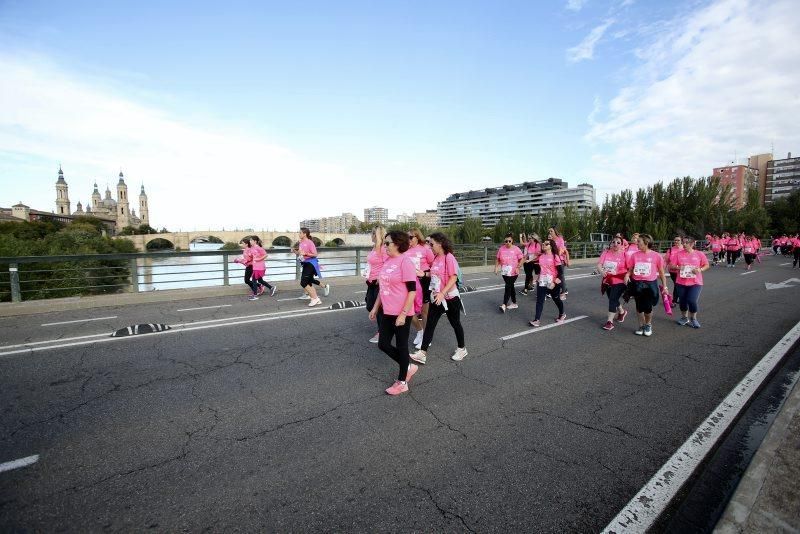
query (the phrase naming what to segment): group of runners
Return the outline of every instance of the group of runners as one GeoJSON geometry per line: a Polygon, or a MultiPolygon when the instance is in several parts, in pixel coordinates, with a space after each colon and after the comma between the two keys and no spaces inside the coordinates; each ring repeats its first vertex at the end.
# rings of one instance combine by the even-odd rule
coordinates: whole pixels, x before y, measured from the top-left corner
{"type": "Polygon", "coordinates": [[[786,233],[780,236],[773,238],[771,244],[774,255],[792,256],[793,258],[792,268],[797,268],[800,264],[800,234],[795,234],[789,237],[786,233]]]}

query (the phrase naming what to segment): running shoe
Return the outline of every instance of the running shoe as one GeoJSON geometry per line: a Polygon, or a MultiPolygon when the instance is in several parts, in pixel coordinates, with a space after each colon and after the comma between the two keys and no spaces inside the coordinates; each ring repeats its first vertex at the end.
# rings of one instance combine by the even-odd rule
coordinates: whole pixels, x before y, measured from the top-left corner
{"type": "Polygon", "coordinates": [[[452,360],[456,361],[460,361],[464,359],[468,354],[468,352],[466,348],[457,348],[453,355],[451,357],[452,360]]]}
{"type": "Polygon", "coordinates": [[[677,322],[677,324],[681,326],[685,326],[689,324],[690,322],[689,318],[687,317],[681,317],[677,322]]]}
{"type": "Polygon", "coordinates": [[[426,362],[426,351],[420,349],[415,352],[411,354],[410,353],[410,358],[414,361],[420,364],[424,365],[426,362]]]}
{"type": "Polygon", "coordinates": [[[330,292],[330,284],[326,284],[323,290],[323,293],[325,297],[329,296],[330,292]]]}
{"type": "Polygon", "coordinates": [[[568,299],[567,298],[568,292],[564,292],[560,294],[560,300],[564,301],[568,299]]]}
{"type": "Polygon", "coordinates": [[[518,307],[519,306],[515,303],[510,303],[512,304],[508,304],[506,308],[507,308],[507,310],[517,309],[518,307]]]}
{"type": "Polygon", "coordinates": [[[277,291],[277,286],[272,286],[270,289],[270,296],[272,296],[274,297],[277,291]]]}
{"type": "Polygon", "coordinates": [[[248,299],[248,300],[253,301],[259,300],[259,297],[256,295],[251,295],[248,299]]]}
{"type": "Polygon", "coordinates": [[[309,302],[308,307],[313,307],[318,305],[321,304],[321,299],[319,298],[315,298],[317,299],[313,299],[309,302]]]}
{"type": "Polygon", "coordinates": [[[410,382],[411,379],[418,370],[419,368],[417,365],[409,363],[407,370],[407,372],[406,383],[410,382]]]}
{"type": "Polygon", "coordinates": [[[635,335],[639,335],[640,336],[644,335],[644,326],[642,325],[640,325],[638,329],[634,332],[635,335]]]}
{"type": "Polygon", "coordinates": [[[643,328],[643,335],[648,337],[652,335],[652,325],[648,324],[645,324],[643,328]]]}
{"type": "Polygon", "coordinates": [[[538,320],[531,320],[533,321],[529,321],[529,325],[533,327],[539,327],[540,325],[540,321],[538,320]]]}
{"type": "Polygon", "coordinates": [[[520,290],[518,293],[522,295],[528,295],[528,289],[522,289],[524,290],[520,290]]]}
{"type": "Polygon", "coordinates": [[[618,313],[617,312],[616,321],[620,323],[624,322],[625,319],[628,313],[628,311],[623,309],[623,311],[618,313]]]}
{"type": "Polygon", "coordinates": [[[369,339],[369,342],[372,343],[378,343],[379,341],[379,333],[376,333],[374,336],[369,339]]]}
{"type": "Polygon", "coordinates": [[[610,330],[614,329],[614,325],[612,321],[608,321],[601,327],[605,330],[610,330]]]}
{"type": "Polygon", "coordinates": [[[563,315],[558,316],[555,320],[556,323],[563,323],[566,319],[566,314],[561,314],[563,315]]]}
{"type": "Polygon", "coordinates": [[[424,334],[424,330],[419,330],[417,332],[413,342],[413,345],[417,346],[419,349],[418,345],[421,345],[423,338],[424,334]]]}
{"type": "Polygon", "coordinates": [[[258,290],[257,295],[260,296],[264,293],[266,289],[265,286],[259,285],[259,286],[258,290]]]}
{"type": "Polygon", "coordinates": [[[406,382],[400,381],[399,380],[394,382],[395,383],[384,391],[390,395],[398,395],[408,391],[408,386],[406,382]]]}
{"type": "Polygon", "coordinates": [[[499,308],[501,312],[501,313],[505,313],[505,312],[507,308],[505,304],[501,305],[500,304],[499,308]]]}
{"type": "Polygon", "coordinates": [[[693,328],[697,329],[701,327],[700,323],[698,322],[696,318],[693,318],[690,323],[692,327],[693,328]]]}
{"type": "Polygon", "coordinates": [[[308,294],[304,294],[298,299],[305,300],[310,300],[311,298],[308,294]]]}

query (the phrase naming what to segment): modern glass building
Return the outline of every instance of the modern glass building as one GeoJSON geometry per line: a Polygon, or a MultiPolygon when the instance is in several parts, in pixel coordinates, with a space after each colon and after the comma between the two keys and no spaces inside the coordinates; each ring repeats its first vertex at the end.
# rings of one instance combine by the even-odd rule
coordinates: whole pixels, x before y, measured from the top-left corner
{"type": "Polygon", "coordinates": [[[791,158],[791,152],[786,159],[772,160],[767,163],[767,168],[765,188],[765,205],[774,201],[787,196],[796,190],[800,189],[800,157],[791,158]]]}
{"type": "Polygon", "coordinates": [[[519,214],[537,216],[553,210],[560,210],[568,206],[574,206],[579,213],[591,211],[596,205],[594,186],[587,184],[582,184],[570,189],[567,182],[557,178],[551,178],[542,181],[531,182],[453,194],[438,204],[439,221],[441,226],[461,223],[467,218],[481,218],[484,226],[490,227],[496,225],[502,217],[509,218],[519,214]]]}

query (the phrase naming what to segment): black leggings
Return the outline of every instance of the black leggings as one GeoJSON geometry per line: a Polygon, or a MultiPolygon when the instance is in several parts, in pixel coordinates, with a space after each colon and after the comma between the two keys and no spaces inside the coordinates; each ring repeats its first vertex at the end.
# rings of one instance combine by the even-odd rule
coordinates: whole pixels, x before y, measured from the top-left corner
{"type": "Polygon", "coordinates": [[[797,266],[800,262],[800,247],[796,246],[795,245],[793,252],[793,268],[797,266]]]}
{"type": "Polygon", "coordinates": [[[636,303],[636,311],[639,313],[651,314],[654,306],[658,301],[658,294],[657,289],[655,294],[653,293],[654,289],[652,285],[640,286],[635,282],[633,283],[640,287],[636,287],[635,301],[636,303]]]}
{"type": "Polygon", "coordinates": [[[408,341],[411,321],[408,317],[402,326],[396,326],[395,322],[399,316],[385,315],[380,325],[378,346],[380,350],[384,352],[397,362],[399,367],[398,380],[405,381],[410,360],[408,346],[408,341]],[[391,344],[393,336],[396,340],[396,347],[391,344]]]}
{"type": "Polygon", "coordinates": [[[751,265],[755,259],[756,254],[744,253],[744,258],[746,265],[751,265]]]}
{"type": "Polygon", "coordinates": [[[443,305],[437,305],[433,302],[431,302],[425,327],[421,346],[422,350],[427,350],[433,337],[438,320],[445,313],[456,335],[458,348],[465,348],[465,342],[464,331],[460,321],[461,301],[459,297],[454,298],[446,301],[448,307],[446,311],[443,305]]]}
{"type": "Polygon", "coordinates": [[[626,286],[623,282],[609,286],[607,290],[607,295],[609,300],[608,311],[613,312],[617,311],[620,306],[620,299],[626,290],[626,286]]]}
{"type": "Polygon", "coordinates": [[[300,281],[300,285],[304,288],[312,284],[320,285],[320,282],[314,278],[316,271],[313,264],[306,262],[302,263],[302,272],[300,281]]]}
{"type": "Polygon", "coordinates": [[[539,320],[541,316],[546,295],[549,294],[556,305],[560,316],[564,314],[564,306],[560,297],[562,290],[561,284],[556,284],[552,290],[545,286],[538,286],[536,296],[537,295],[535,320],[539,320]]]}
{"type": "Polygon", "coordinates": [[[505,282],[505,288],[503,300],[503,304],[506,305],[510,301],[516,304],[516,299],[514,285],[519,275],[509,276],[502,275],[505,282]]]}
{"type": "MultiPolygon", "coordinates": [[[[377,299],[379,292],[379,285],[377,280],[371,282],[367,282],[367,290],[365,298],[365,305],[368,312],[372,310],[377,299]]],[[[376,315],[376,319],[378,326],[379,332],[383,317],[383,313],[382,308],[378,310],[376,315]]]]}
{"type": "Polygon", "coordinates": [[[257,293],[259,286],[263,286],[267,288],[267,289],[271,289],[273,287],[269,283],[263,280],[263,276],[258,278],[252,278],[248,284],[251,288],[254,294],[257,293]]]}
{"type": "Polygon", "coordinates": [[[529,290],[533,289],[532,280],[533,282],[534,262],[525,262],[523,266],[525,274],[525,282],[524,289],[529,290]]]}
{"type": "Polygon", "coordinates": [[[251,285],[253,269],[252,265],[247,265],[246,267],[245,265],[244,276],[244,283],[250,287],[252,288],[252,283],[251,285]]]}
{"type": "Polygon", "coordinates": [[[731,265],[735,265],[735,263],[740,255],[740,251],[728,250],[727,253],[727,264],[731,265]]]}

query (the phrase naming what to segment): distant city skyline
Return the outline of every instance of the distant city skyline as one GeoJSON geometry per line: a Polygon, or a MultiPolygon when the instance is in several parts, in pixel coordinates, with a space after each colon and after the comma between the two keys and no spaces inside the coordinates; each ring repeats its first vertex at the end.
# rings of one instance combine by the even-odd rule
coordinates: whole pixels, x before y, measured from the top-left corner
{"type": "Polygon", "coordinates": [[[79,202],[94,183],[112,186],[121,167],[132,190],[146,184],[154,226],[171,228],[229,227],[290,229],[306,217],[360,212],[365,206],[382,205],[392,213],[425,212],[455,192],[557,177],[573,184],[591,183],[601,204],[607,194],[688,175],[699,177],[743,154],[800,152],[799,41],[800,13],[792,0],[597,0],[538,3],[455,2],[367,3],[360,2],[246,3],[120,1],[108,3],[28,1],[2,3],[0,23],[0,206],[9,207],[21,201],[35,209],[51,210],[54,176],[61,163],[79,202]]]}

